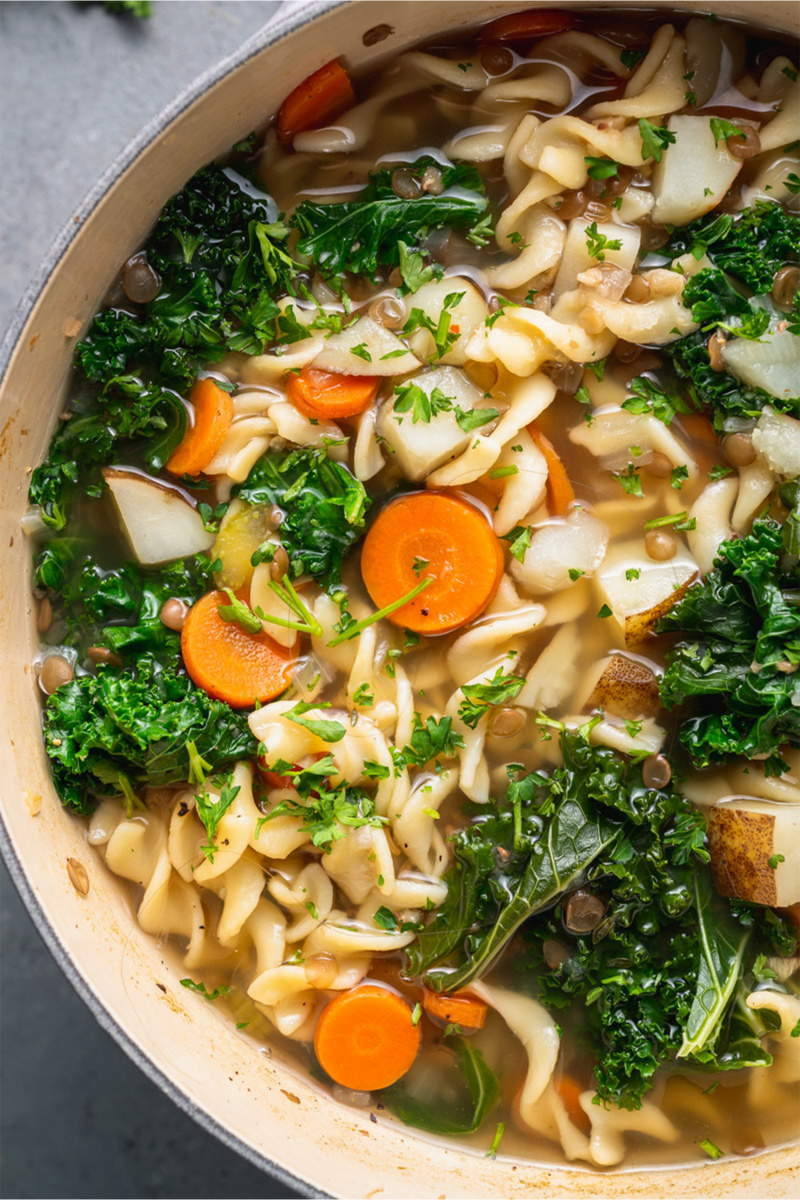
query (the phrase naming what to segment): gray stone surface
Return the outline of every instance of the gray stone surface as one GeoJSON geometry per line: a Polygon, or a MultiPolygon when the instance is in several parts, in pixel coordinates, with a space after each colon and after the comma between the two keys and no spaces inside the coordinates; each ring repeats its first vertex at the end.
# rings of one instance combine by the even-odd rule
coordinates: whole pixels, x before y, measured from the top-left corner
{"type": "MultiPolygon", "coordinates": [[[[287,1195],[285,1189],[220,1144],[176,1108],[136,1068],[101,1029],[72,990],[40,940],[3,867],[0,879],[0,1138],[2,1142],[0,1193],[5,1197],[274,1197],[287,1195]]],[[[272,2],[157,1],[151,21],[144,23],[108,16],[101,6],[54,2],[0,3],[0,328],[4,327],[45,251],[86,191],[141,126],[192,79],[255,32],[279,6],[272,2]]]]}

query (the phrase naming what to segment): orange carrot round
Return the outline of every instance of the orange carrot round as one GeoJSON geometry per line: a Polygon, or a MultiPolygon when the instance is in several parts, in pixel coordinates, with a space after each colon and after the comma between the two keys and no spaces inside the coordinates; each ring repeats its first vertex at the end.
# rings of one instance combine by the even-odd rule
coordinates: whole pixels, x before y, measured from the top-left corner
{"type": "Polygon", "coordinates": [[[321,1067],[340,1086],[360,1091],[371,1091],[390,1086],[408,1071],[415,1059],[420,1041],[420,1030],[412,1021],[412,1010],[400,996],[385,988],[374,985],[361,985],[336,997],[323,1010],[317,1022],[314,1040],[315,1051],[321,1067]]]}
{"type": "Polygon", "coordinates": [[[230,604],[224,592],[215,591],[203,596],[190,610],[181,631],[181,650],[187,671],[194,683],[212,697],[225,701],[235,708],[252,708],[256,701],[264,703],[275,698],[288,687],[294,660],[292,651],[277,644],[266,633],[248,633],[237,623],[223,621],[218,612],[218,606],[230,604]]]}
{"type": "Polygon", "coordinates": [[[552,516],[564,516],[570,505],[575,499],[575,493],[563,463],[549,440],[533,425],[529,425],[528,431],[544,457],[548,468],[547,488],[549,508],[552,516]]]}
{"type": "Polygon", "coordinates": [[[481,31],[481,40],[491,42],[506,42],[540,38],[572,29],[577,23],[575,17],[567,12],[559,10],[533,9],[509,14],[498,18],[484,26],[481,31]]]}
{"type": "Polygon", "coordinates": [[[338,419],[356,416],[365,411],[375,399],[380,386],[380,377],[338,374],[305,366],[298,374],[288,376],[286,386],[287,396],[297,409],[307,417],[319,419],[338,419]]]}
{"type": "Polygon", "coordinates": [[[231,395],[217,384],[211,377],[195,380],[189,397],[193,408],[193,422],[180,443],[167,461],[166,466],[169,471],[178,476],[199,474],[209,465],[222,445],[232,421],[233,407],[231,395]]]}
{"type": "Polygon", "coordinates": [[[503,558],[498,539],[482,514],[474,506],[459,498],[435,491],[405,495],[389,503],[376,518],[363,544],[361,563],[362,576],[371,600],[379,609],[399,600],[427,577],[434,581],[422,592],[387,617],[392,623],[419,633],[438,634],[457,629],[477,617],[493,597],[502,576],[503,558]]]}
{"type": "Polygon", "coordinates": [[[296,134],[323,126],[340,115],[354,103],[355,97],[351,81],[346,71],[337,61],[333,60],[312,73],[287,96],[280,108],[277,119],[277,128],[280,141],[285,144],[291,143],[296,134]]]}
{"type": "Polygon", "coordinates": [[[484,1027],[487,1014],[487,1006],[483,1001],[471,996],[465,991],[457,991],[452,995],[440,994],[424,989],[422,996],[422,1005],[426,1012],[446,1023],[456,1025],[465,1029],[480,1029],[484,1027]]]}
{"type": "Polygon", "coordinates": [[[580,1097],[584,1089],[573,1077],[563,1073],[553,1080],[554,1087],[560,1098],[572,1123],[587,1135],[592,1127],[589,1118],[580,1105],[580,1097]]]}

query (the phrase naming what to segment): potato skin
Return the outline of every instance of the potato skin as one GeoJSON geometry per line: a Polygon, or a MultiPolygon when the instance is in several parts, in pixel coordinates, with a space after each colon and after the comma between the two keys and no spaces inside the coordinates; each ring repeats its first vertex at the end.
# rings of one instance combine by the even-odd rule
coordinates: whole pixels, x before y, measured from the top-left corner
{"type": "Polygon", "coordinates": [[[669,595],[650,608],[641,612],[630,614],[624,617],[624,633],[626,645],[630,647],[636,646],[653,635],[654,627],[659,619],[667,614],[676,603],[683,598],[688,590],[698,579],[694,576],[684,582],[669,595]]]}
{"type": "Polygon", "coordinates": [[[608,658],[601,675],[594,687],[587,703],[587,710],[598,708],[627,720],[632,720],[655,716],[660,707],[658,681],[653,671],[644,664],[616,652],[608,658]]]}
{"type": "Polygon", "coordinates": [[[775,906],[778,902],[776,871],[767,864],[773,853],[774,817],[769,813],[753,812],[718,805],[707,810],[707,827],[713,880],[718,892],[724,897],[733,897],[768,906],[775,906]]]}

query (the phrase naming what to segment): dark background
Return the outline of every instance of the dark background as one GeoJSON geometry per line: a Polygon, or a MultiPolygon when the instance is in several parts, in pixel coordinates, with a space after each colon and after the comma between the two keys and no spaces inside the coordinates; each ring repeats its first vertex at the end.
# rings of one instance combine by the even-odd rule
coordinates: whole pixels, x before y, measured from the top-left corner
{"type": "MultiPolygon", "coordinates": [[[[286,1188],[245,1162],[184,1115],[146,1079],[96,1023],[51,958],[20,901],[4,867],[0,866],[0,1193],[5,1197],[287,1197],[286,1188]]],[[[149,21],[111,16],[98,4],[9,0],[0,5],[0,330],[4,331],[16,305],[53,239],[88,189],[140,128],[202,71],[233,51],[269,19],[281,5],[260,0],[159,0],[149,21]]]]}

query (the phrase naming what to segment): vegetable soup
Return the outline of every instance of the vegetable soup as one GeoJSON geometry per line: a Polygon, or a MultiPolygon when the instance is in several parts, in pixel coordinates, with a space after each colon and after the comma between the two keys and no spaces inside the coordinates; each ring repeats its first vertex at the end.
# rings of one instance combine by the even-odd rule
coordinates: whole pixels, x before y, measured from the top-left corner
{"type": "Polygon", "coordinates": [[[253,1045],[287,1054],[343,1102],[436,1136],[465,1138],[480,1152],[608,1168],[748,1155],[796,1137],[800,1072],[800,141],[796,48],[720,20],[659,14],[533,10],[501,17],[460,40],[412,49],[359,78],[336,58],[302,81],[271,122],[196,174],[165,206],[145,246],[125,264],[76,352],[72,396],[30,485],[45,740],[57,792],[111,872],[133,883],[132,904],[144,933],[170,939],[174,977],[253,1045]]]}

